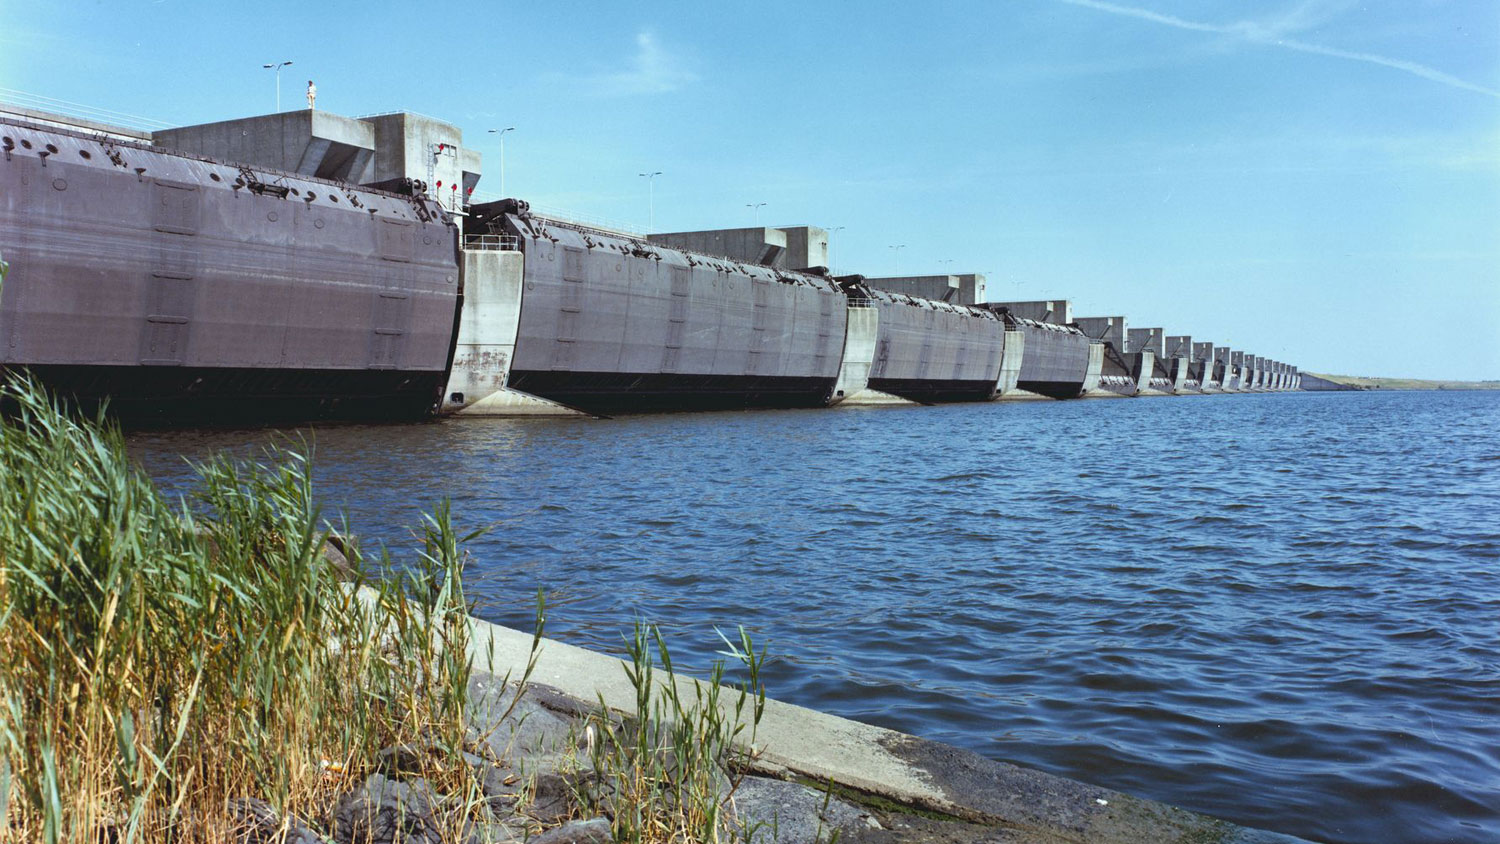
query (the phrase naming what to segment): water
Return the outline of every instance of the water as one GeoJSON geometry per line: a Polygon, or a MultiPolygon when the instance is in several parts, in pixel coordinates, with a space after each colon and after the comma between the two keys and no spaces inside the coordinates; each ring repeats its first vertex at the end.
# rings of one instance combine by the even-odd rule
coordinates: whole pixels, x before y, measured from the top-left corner
{"type": "MultiPolygon", "coordinates": [[[[326,505],[346,510],[360,533],[406,547],[421,508],[449,495],[461,523],[495,527],[474,545],[470,581],[492,621],[530,629],[529,595],[540,585],[551,593],[550,632],[568,641],[617,653],[634,618],[660,622],[681,659],[704,666],[719,644],[713,627],[746,626],[780,658],[768,674],[772,696],[1259,827],[1335,842],[1490,842],[1500,838],[1500,392],[1264,395],[899,409],[664,415],[598,421],[486,420],[316,429],[317,479],[326,505]]],[[[180,485],[183,454],[252,449],[266,431],[133,434],[132,446],[158,478],[180,485]]]]}

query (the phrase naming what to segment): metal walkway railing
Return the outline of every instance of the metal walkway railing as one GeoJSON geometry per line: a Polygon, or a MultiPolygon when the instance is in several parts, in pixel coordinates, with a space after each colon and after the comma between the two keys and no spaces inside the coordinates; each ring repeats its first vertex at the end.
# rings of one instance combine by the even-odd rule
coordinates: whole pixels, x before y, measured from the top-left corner
{"type": "Polygon", "coordinates": [[[483,234],[481,235],[466,235],[464,242],[464,248],[473,251],[519,251],[519,239],[516,235],[496,234],[483,234]]]}

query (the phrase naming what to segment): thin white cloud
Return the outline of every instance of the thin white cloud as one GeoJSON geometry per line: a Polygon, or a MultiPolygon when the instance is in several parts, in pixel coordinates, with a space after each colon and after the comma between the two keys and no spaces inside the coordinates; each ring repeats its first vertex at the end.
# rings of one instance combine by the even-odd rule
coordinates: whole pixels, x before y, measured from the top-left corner
{"type": "Polygon", "coordinates": [[[635,36],[635,51],[622,69],[586,76],[579,81],[597,93],[616,96],[659,94],[676,91],[696,81],[697,75],[684,66],[679,54],[663,47],[651,30],[641,30],[635,36]]]}
{"type": "Polygon", "coordinates": [[[1367,63],[1402,71],[1451,87],[1500,98],[1500,91],[1473,83],[1417,63],[1368,53],[1345,50],[1285,37],[1286,33],[1305,28],[1314,17],[1306,4],[1283,17],[1269,22],[1243,21],[1230,24],[1214,24],[1190,20],[1140,7],[1127,6],[1101,0],[1053,0],[1061,3],[1155,23],[1179,29],[1236,37],[1249,42],[1279,47],[1301,52],[1367,63]]]}

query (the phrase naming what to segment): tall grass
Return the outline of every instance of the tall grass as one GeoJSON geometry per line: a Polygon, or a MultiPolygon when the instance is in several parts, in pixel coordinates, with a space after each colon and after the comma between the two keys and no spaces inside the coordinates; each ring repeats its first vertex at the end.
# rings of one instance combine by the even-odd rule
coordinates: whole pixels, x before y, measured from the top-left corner
{"type": "MultiPolygon", "coordinates": [[[[397,570],[384,555],[373,562],[350,550],[357,570],[376,569],[377,602],[357,597],[322,553],[329,533],[313,500],[306,459],[296,451],[271,451],[261,464],[215,459],[199,466],[191,499],[170,503],[127,458],[121,435],[101,420],[76,419],[29,381],[11,380],[0,386],[0,403],[12,411],[0,424],[0,842],[213,842],[237,840],[225,807],[234,798],[255,797],[317,824],[334,799],[371,769],[379,748],[417,742],[459,757],[469,675],[467,608],[460,580],[460,544],[443,505],[422,525],[423,550],[416,564],[397,570]]],[[[444,793],[473,793],[468,765],[442,767],[454,781],[434,784],[444,793]]]]}
{"type": "Polygon", "coordinates": [[[768,700],[760,675],[767,656],[741,627],[737,643],[721,636],[727,649],[712,666],[708,680],[678,680],[670,654],[658,627],[638,623],[627,645],[626,675],[635,692],[635,707],[620,718],[613,717],[602,698],[587,727],[599,738],[589,742],[590,763],[596,776],[584,779],[579,799],[585,808],[611,816],[614,839],[625,844],[662,844],[751,841],[758,830],[745,828],[735,817],[732,800],[749,762],[758,753],[754,740],[768,700]],[[736,663],[745,674],[741,683],[726,684],[726,661],[736,663]],[[667,676],[656,677],[657,665],[667,676]]]}

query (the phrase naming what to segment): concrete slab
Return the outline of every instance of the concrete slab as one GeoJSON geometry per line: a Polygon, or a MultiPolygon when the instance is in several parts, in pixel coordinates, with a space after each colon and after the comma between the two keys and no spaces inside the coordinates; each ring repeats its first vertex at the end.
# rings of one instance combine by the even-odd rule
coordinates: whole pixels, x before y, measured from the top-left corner
{"type": "Polygon", "coordinates": [[[1017,388],[997,397],[996,401],[1056,401],[1054,398],[1023,389],[1017,388]]]}
{"type": "Polygon", "coordinates": [[[7,115],[28,122],[86,132],[111,138],[136,142],[152,143],[152,135],[150,131],[41,110],[0,101],[0,115],[7,115]]]}
{"type": "Polygon", "coordinates": [[[919,403],[891,394],[867,388],[846,397],[835,406],[840,407],[852,407],[906,406],[911,407],[921,406],[919,403]]]}
{"type": "Polygon", "coordinates": [[[1001,398],[1018,390],[1019,377],[1024,359],[1026,335],[1024,331],[1007,329],[1004,334],[1004,341],[1001,364],[995,392],[995,398],[1001,398]]]}
{"type": "Polygon", "coordinates": [[[1036,301],[1006,302],[990,302],[985,305],[991,309],[1004,308],[1018,318],[1035,320],[1056,325],[1070,325],[1073,320],[1070,300],[1038,300],[1036,301]]]}
{"type": "Polygon", "coordinates": [[[590,417],[588,414],[531,394],[507,388],[496,390],[452,413],[456,417],[470,418],[477,417],[544,417],[548,418],[571,417],[590,417]]]}
{"type": "Polygon", "coordinates": [[[835,384],[833,404],[838,405],[867,390],[878,340],[879,312],[875,307],[848,307],[844,349],[839,374],[835,384]]]}
{"type": "Polygon", "coordinates": [[[1073,322],[1092,339],[1106,344],[1122,355],[1127,349],[1126,337],[1128,329],[1126,317],[1122,315],[1099,317],[1078,317],[1073,322]]]}
{"type": "Polygon", "coordinates": [[[647,236],[650,241],[667,247],[721,256],[740,262],[791,270],[827,266],[829,237],[825,230],[815,226],[757,227],[746,228],[654,233],[647,236]]]}
{"type": "Polygon", "coordinates": [[[374,181],[368,169],[375,151],[376,135],[374,128],[366,122],[332,113],[307,109],[160,130],[153,133],[153,141],[156,145],[217,159],[331,179],[361,183],[374,181]]]}
{"type": "MultiPolygon", "coordinates": [[[[1291,844],[1299,839],[1247,828],[1125,794],[991,760],[968,751],[770,699],[756,737],[754,772],[778,777],[830,781],[848,790],[956,819],[991,826],[1008,836],[999,840],[1124,844],[1128,842],[1231,842],[1235,844],[1291,844]]],[[[543,640],[532,679],[582,702],[599,702],[619,712],[632,711],[637,701],[621,660],[551,640],[543,640]]],[[[519,676],[530,656],[533,635],[473,619],[470,644],[477,668],[501,674],[509,670],[519,676]]]]}
{"type": "Polygon", "coordinates": [[[1166,357],[1165,333],[1163,328],[1157,327],[1153,328],[1147,328],[1127,329],[1127,345],[1125,351],[1130,352],[1151,351],[1158,360],[1166,357]]]}
{"type": "Polygon", "coordinates": [[[973,305],[986,301],[986,277],[982,274],[971,273],[967,274],[954,274],[892,277],[866,277],[865,283],[877,289],[957,304],[973,305]]]}

